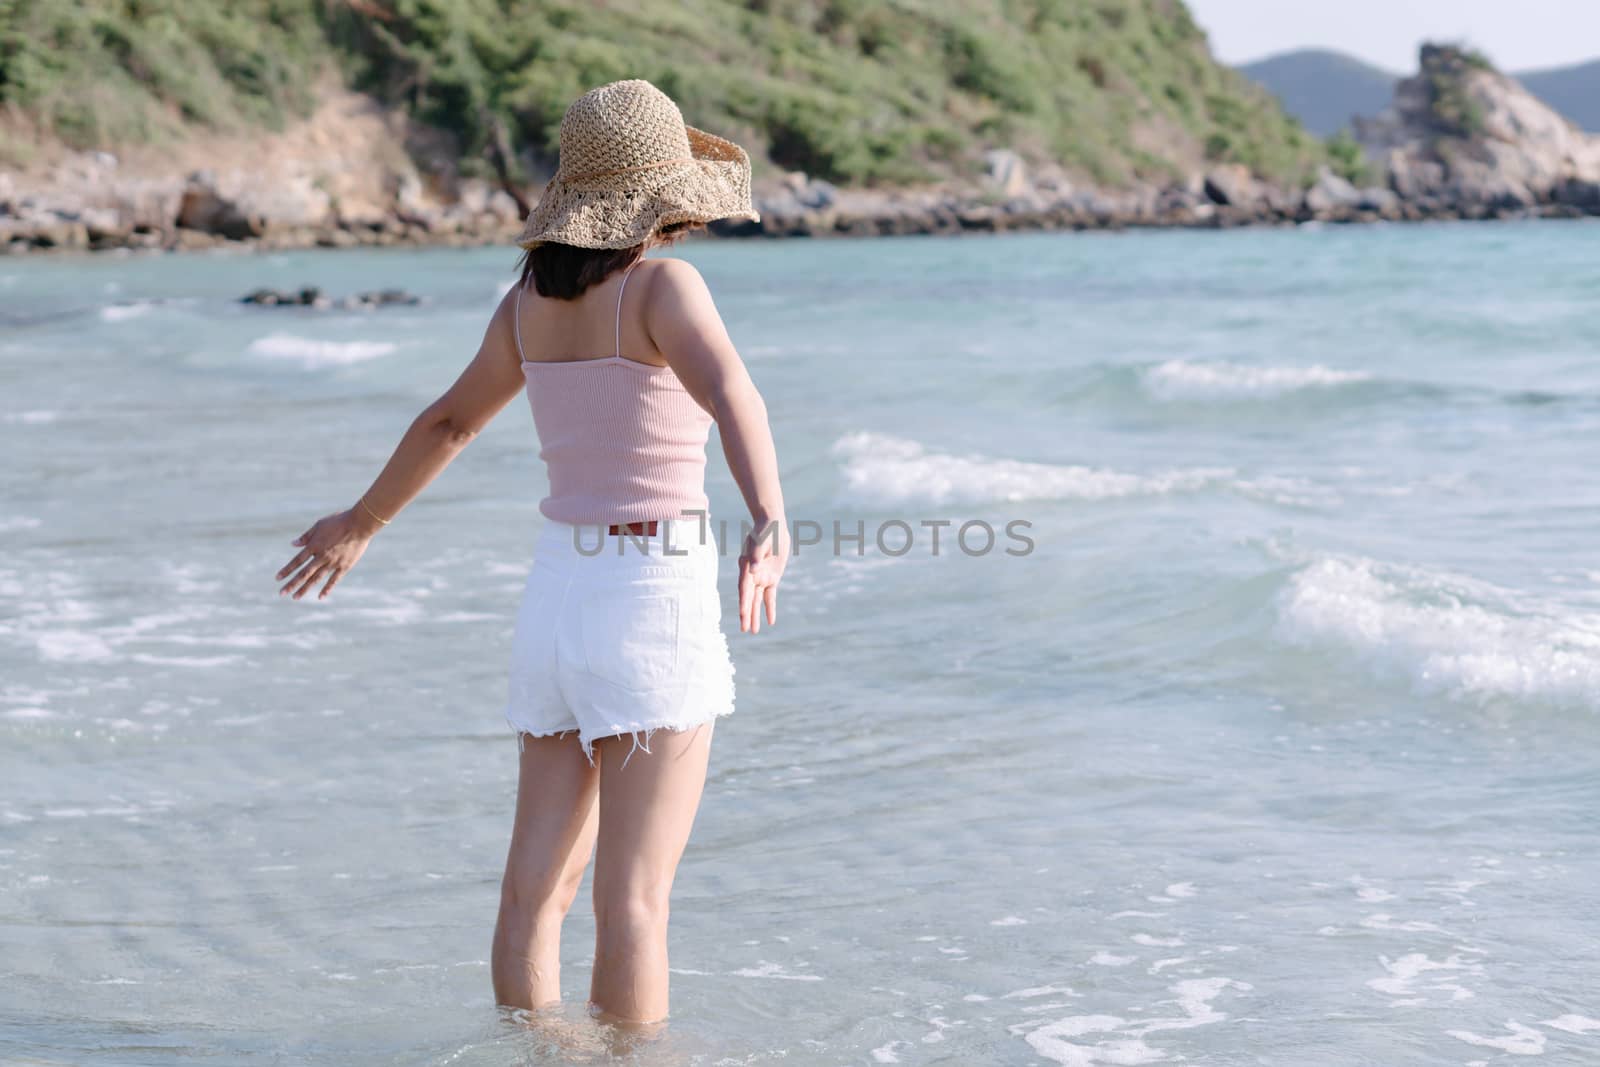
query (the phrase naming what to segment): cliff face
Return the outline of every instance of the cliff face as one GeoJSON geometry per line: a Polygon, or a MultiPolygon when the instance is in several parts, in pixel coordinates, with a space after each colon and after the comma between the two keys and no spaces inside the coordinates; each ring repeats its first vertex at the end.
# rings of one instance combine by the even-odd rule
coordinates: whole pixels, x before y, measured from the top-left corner
{"type": "Polygon", "coordinates": [[[198,248],[224,241],[256,241],[270,247],[332,246],[410,242],[469,243],[499,239],[518,225],[515,201],[487,182],[458,175],[452,139],[365,95],[326,84],[316,110],[279,130],[232,134],[200,132],[173,144],[119,146],[118,151],[79,151],[42,141],[29,165],[0,168],[0,251],[36,248],[198,248]]]}
{"type": "Polygon", "coordinates": [[[1600,206],[1600,136],[1587,134],[1507,76],[1471,54],[1452,47],[1423,46],[1419,73],[1398,83],[1391,107],[1376,119],[1357,121],[1356,137],[1386,172],[1392,191],[1411,202],[1494,212],[1526,210],[1544,205],[1600,206]]]}

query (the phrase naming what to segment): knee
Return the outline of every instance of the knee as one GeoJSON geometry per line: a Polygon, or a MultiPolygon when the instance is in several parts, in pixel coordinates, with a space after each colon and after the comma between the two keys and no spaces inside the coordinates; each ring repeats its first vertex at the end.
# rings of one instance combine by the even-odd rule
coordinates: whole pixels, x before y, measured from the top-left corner
{"type": "Polygon", "coordinates": [[[669,886],[662,885],[624,886],[611,891],[597,891],[595,902],[597,932],[601,940],[631,942],[662,939],[665,935],[669,914],[669,886]]]}
{"type": "Polygon", "coordinates": [[[544,919],[554,919],[558,921],[566,915],[575,901],[582,878],[582,872],[544,872],[513,870],[507,872],[502,882],[501,893],[501,908],[503,913],[531,923],[544,919]]]}

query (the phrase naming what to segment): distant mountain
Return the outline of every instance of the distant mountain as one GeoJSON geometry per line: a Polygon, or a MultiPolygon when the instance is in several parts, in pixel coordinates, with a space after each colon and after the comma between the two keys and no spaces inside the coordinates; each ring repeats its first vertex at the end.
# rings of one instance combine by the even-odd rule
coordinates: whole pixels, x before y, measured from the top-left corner
{"type": "Polygon", "coordinates": [[[1270,57],[1236,68],[1243,74],[1278,96],[1287,111],[1299,119],[1311,132],[1326,137],[1347,126],[1354,115],[1374,116],[1390,103],[1399,75],[1368,64],[1354,57],[1331,50],[1303,49],[1270,57]]]}
{"type": "Polygon", "coordinates": [[[1529,90],[1586,130],[1600,133],[1600,59],[1585,63],[1561,68],[1524,72],[1513,75],[1529,90]]]}
{"type": "MultiPolygon", "coordinates": [[[[1375,116],[1390,104],[1398,75],[1371,65],[1352,56],[1330,50],[1304,49],[1273,56],[1237,67],[1240,72],[1278,96],[1286,109],[1314,133],[1325,137],[1348,125],[1352,115],[1375,116]]],[[[1600,132],[1600,60],[1572,66],[1511,74],[1535,95],[1586,130],[1600,132]]]]}

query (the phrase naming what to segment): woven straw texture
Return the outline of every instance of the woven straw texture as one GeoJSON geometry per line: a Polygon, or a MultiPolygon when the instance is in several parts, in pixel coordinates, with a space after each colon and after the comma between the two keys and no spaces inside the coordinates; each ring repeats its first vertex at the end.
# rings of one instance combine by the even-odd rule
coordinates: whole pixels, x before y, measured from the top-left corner
{"type": "Polygon", "coordinates": [[[604,85],[580,96],[566,112],[559,129],[560,165],[528,219],[518,243],[527,249],[549,241],[589,248],[619,249],[641,243],[662,226],[685,221],[706,222],[723,218],[760,219],[751,201],[749,156],[739,145],[686,125],[677,104],[647,80],[631,79],[604,85]]]}

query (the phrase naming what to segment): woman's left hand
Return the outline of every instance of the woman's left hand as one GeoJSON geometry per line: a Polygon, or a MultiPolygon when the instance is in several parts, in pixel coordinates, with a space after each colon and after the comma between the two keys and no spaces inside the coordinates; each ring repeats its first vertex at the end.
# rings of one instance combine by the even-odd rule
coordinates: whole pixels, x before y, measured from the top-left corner
{"type": "Polygon", "coordinates": [[[280,590],[280,596],[291,594],[296,601],[321,580],[326,582],[317,597],[324,600],[336,585],[359,561],[371,539],[374,531],[366,530],[355,508],[321,518],[291,544],[300,546],[300,551],[276,576],[277,580],[287,580],[280,590]]]}
{"type": "Polygon", "coordinates": [[[774,521],[758,532],[753,530],[747,537],[740,556],[738,589],[741,632],[759,633],[763,607],[769,627],[776,624],[778,587],[789,555],[788,535],[783,521],[774,521]]]}

